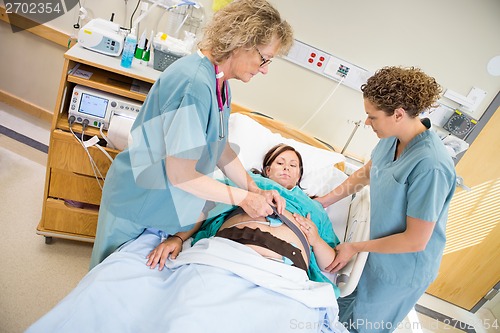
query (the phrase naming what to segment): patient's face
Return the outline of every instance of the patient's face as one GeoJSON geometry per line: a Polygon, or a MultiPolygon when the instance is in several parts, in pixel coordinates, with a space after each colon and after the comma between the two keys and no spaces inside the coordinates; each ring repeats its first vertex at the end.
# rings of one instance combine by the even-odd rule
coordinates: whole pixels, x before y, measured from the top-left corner
{"type": "Polygon", "coordinates": [[[284,151],[275,158],[271,165],[266,168],[266,172],[269,179],[273,180],[288,189],[292,189],[298,182],[300,178],[300,165],[298,157],[296,153],[292,151],[284,151]]]}

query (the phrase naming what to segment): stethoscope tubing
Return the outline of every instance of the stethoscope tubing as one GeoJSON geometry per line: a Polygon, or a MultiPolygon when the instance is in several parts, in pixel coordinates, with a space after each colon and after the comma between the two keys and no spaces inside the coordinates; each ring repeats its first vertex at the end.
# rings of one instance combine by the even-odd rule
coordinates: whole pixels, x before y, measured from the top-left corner
{"type": "MultiPolygon", "coordinates": [[[[220,87],[218,66],[214,65],[215,72],[216,86],[216,93],[219,112],[219,139],[221,140],[225,137],[224,124],[224,104],[222,100],[222,96],[220,87]]],[[[223,84],[225,88],[226,92],[226,102],[229,106],[229,95],[228,86],[226,81],[224,81],[223,84]]]]}

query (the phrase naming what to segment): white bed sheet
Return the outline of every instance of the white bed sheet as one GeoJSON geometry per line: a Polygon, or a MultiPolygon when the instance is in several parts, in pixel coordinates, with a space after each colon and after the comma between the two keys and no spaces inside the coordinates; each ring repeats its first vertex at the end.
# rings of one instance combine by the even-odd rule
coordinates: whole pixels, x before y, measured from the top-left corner
{"type": "Polygon", "coordinates": [[[160,242],[160,234],[148,230],[136,240],[128,243],[87,274],[77,287],[54,308],[25,332],[93,332],[149,332],[190,332],[242,332],[348,332],[337,320],[338,308],[331,285],[309,281],[302,270],[263,258],[248,247],[225,239],[213,238],[200,241],[194,247],[184,249],[175,261],[171,261],[163,271],[147,268],[145,256],[160,242]]]}

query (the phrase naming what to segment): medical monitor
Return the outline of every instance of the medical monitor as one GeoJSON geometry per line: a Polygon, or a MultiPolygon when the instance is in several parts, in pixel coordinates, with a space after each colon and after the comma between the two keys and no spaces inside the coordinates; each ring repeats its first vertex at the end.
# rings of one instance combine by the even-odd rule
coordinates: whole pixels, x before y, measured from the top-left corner
{"type": "Polygon", "coordinates": [[[69,117],[74,116],[75,122],[81,124],[86,123],[90,126],[100,128],[107,130],[114,114],[118,114],[130,118],[136,118],[142,104],[138,103],[137,101],[81,85],[76,85],[73,89],[68,115],[69,117]]]}

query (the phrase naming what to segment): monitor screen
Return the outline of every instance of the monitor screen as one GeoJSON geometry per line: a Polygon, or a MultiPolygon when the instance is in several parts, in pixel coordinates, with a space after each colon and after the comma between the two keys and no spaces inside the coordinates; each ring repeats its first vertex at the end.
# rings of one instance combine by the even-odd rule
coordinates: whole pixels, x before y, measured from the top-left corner
{"type": "Polygon", "coordinates": [[[79,112],[104,119],[106,114],[107,107],[109,100],[104,98],[91,95],[84,93],[82,93],[80,105],[79,112]]]}

